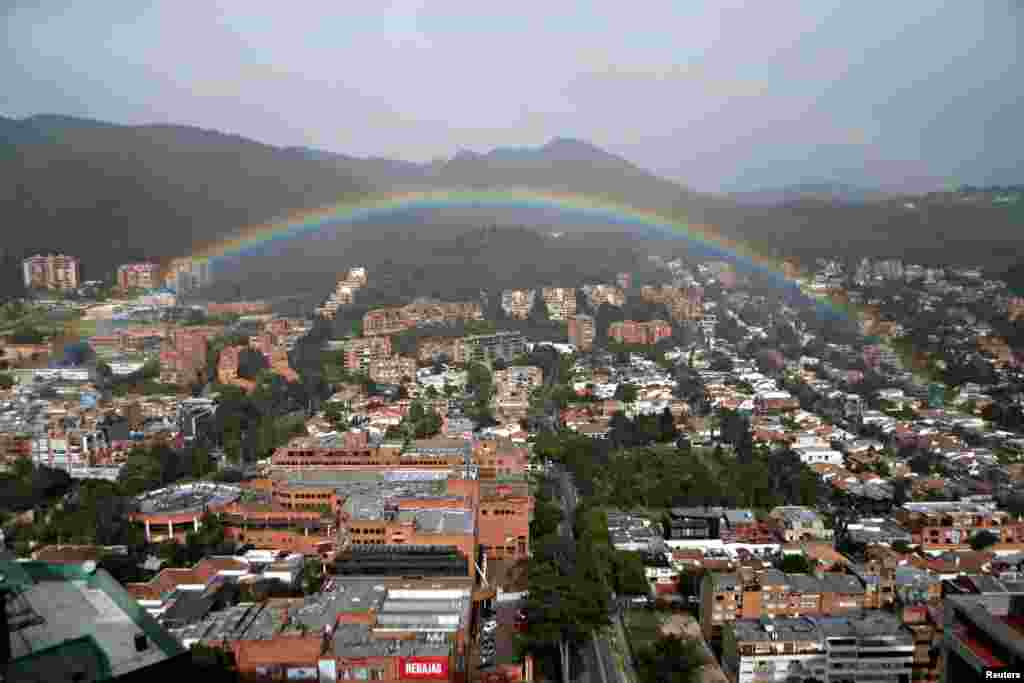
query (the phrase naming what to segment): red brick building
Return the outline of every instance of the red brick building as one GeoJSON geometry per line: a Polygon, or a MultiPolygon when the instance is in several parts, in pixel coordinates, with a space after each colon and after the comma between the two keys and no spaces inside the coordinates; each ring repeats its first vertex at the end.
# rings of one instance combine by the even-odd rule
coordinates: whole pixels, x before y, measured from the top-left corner
{"type": "Polygon", "coordinates": [[[123,290],[136,289],[153,289],[158,285],[160,277],[160,267],[153,263],[133,263],[121,265],[117,272],[117,281],[119,288],[123,290]]]}
{"type": "Polygon", "coordinates": [[[661,320],[654,320],[646,322],[638,322],[630,320],[611,323],[608,334],[611,339],[623,344],[646,345],[654,345],[663,339],[671,337],[672,331],[671,326],[668,322],[661,320]]]}
{"type": "Polygon", "coordinates": [[[586,315],[578,315],[569,318],[568,326],[568,339],[570,344],[572,344],[581,351],[588,351],[592,349],[595,336],[595,325],[593,317],[586,315]]]}

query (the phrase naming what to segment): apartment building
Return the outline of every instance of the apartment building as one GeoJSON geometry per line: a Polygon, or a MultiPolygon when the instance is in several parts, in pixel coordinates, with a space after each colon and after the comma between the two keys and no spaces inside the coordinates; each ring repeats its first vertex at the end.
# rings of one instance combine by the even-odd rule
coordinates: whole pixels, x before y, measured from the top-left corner
{"type": "Polygon", "coordinates": [[[398,307],[376,309],[368,312],[363,318],[363,335],[368,336],[398,333],[425,323],[452,323],[483,319],[483,314],[479,302],[440,302],[436,303],[420,302],[398,307]]]}
{"type": "Polygon", "coordinates": [[[45,256],[37,255],[24,259],[22,263],[23,282],[27,290],[65,290],[76,289],[80,283],[80,261],[76,257],[59,254],[45,256]]]}
{"type": "Polygon", "coordinates": [[[569,318],[568,325],[568,342],[581,351],[589,351],[593,348],[593,344],[595,337],[595,325],[593,316],[578,314],[569,318]]]}
{"type": "Polygon", "coordinates": [[[433,362],[445,359],[452,362],[459,355],[459,339],[456,337],[425,337],[418,340],[417,345],[417,360],[424,362],[433,362]]]}
{"type": "Polygon", "coordinates": [[[606,284],[599,284],[597,285],[584,285],[583,290],[592,308],[596,310],[600,305],[605,304],[617,307],[621,307],[625,304],[626,296],[622,288],[606,284]]]}
{"type": "Polygon", "coordinates": [[[638,322],[629,320],[610,323],[608,334],[609,338],[623,344],[646,345],[654,345],[663,339],[670,338],[672,334],[671,324],[662,320],[655,320],[644,322],[638,322]]]}
{"type": "Polygon", "coordinates": [[[479,362],[489,366],[499,359],[509,363],[518,355],[525,353],[526,349],[526,341],[521,333],[510,331],[500,331],[493,334],[468,336],[461,339],[458,346],[458,353],[455,360],[459,363],[479,362]]]}
{"type": "Polygon", "coordinates": [[[897,596],[897,570],[899,566],[899,562],[893,554],[886,552],[875,551],[869,554],[865,562],[861,563],[853,563],[849,565],[849,571],[864,585],[865,591],[863,605],[865,609],[877,609],[888,608],[895,604],[897,596]]]}
{"type": "Polygon", "coordinates": [[[206,305],[207,314],[212,316],[221,315],[252,315],[270,313],[271,307],[269,303],[262,301],[238,301],[236,302],[225,302],[223,303],[211,302],[206,305]]]}
{"type": "Polygon", "coordinates": [[[530,314],[536,298],[537,290],[530,289],[528,290],[504,290],[502,293],[501,306],[503,311],[508,317],[516,319],[526,319],[530,314]]]}
{"type": "Polygon", "coordinates": [[[338,308],[354,304],[356,292],[367,284],[367,270],[362,267],[354,267],[349,270],[347,274],[337,281],[336,288],[322,305],[316,309],[316,314],[327,319],[334,319],[338,308]]]}
{"type": "Polygon", "coordinates": [[[510,366],[505,369],[494,371],[493,378],[497,401],[522,400],[528,400],[531,392],[543,384],[543,373],[541,368],[533,366],[510,366]]]}
{"type": "Polygon", "coordinates": [[[703,315],[703,289],[699,287],[689,287],[683,288],[663,285],[659,287],[647,286],[641,288],[641,298],[647,302],[664,305],[667,309],[670,317],[673,321],[680,322],[687,320],[697,320],[703,315]]]}
{"type": "Polygon", "coordinates": [[[347,341],[344,347],[344,366],[346,370],[368,373],[372,362],[389,359],[392,354],[391,336],[375,336],[373,337],[364,337],[347,341]]]}
{"type": "Polygon", "coordinates": [[[250,391],[255,387],[255,383],[239,376],[240,358],[241,354],[248,347],[240,346],[230,346],[224,348],[221,352],[219,356],[217,368],[217,381],[221,384],[234,385],[239,387],[246,391],[250,391]]]}
{"type": "MultiPolygon", "coordinates": [[[[206,368],[208,343],[215,334],[214,330],[203,328],[174,328],[162,344],[160,355],[161,381],[173,384],[185,385],[199,380],[206,368]]],[[[129,341],[122,337],[122,346],[129,346],[129,341]]]]}
{"type": "Polygon", "coordinates": [[[415,358],[398,356],[381,358],[369,362],[368,370],[371,380],[378,383],[393,384],[401,384],[412,380],[416,377],[417,363],[415,358]]]}
{"type": "Polygon", "coordinates": [[[187,257],[173,260],[164,271],[164,286],[178,294],[186,294],[202,288],[212,283],[212,266],[209,259],[187,257]]]}
{"type": "Polygon", "coordinates": [[[843,683],[902,683],[909,680],[912,672],[914,645],[912,636],[896,616],[881,611],[860,615],[807,618],[792,618],[736,621],[728,627],[723,637],[723,667],[730,679],[738,683],[752,683],[764,681],[815,680],[843,683]]]}
{"type": "Polygon", "coordinates": [[[833,530],[826,528],[824,518],[813,508],[798,506],[780,506],[770,512],[769,517],[775,524],[786,543],[794,543],[806,540],[830,540],[833,536],[833,530]]]}
{"type": "Polygon", "coordinates": [[[758,571],[744,568],[735,573],[708,573],[702,582],[700,621],[705,637],[709,639],[719,638],[723,625],[741,619],[751,619],[841,614],[862,610],[864,601],[864,588],[855,577],[847,574],[825,573],[819,577],[803,574],[785,574],[775,569],[758,571]]]}
{"type": "Polygon", "coordinates": [[[1024,543],[1024,523],[1014,520],[1009,513],[984,504],[963,502],[932,502],[928,503],[907,503],[894,513],[896,518],[910,533],[914,543],[920,544],[924,551],[966,550],[970,548],[969,540],[982,531],[990,532],[999,538],[1000,543],[1024,543]]]}
{"type": "Polygon", "coordinates": [[[119,266],[117,273],[117,284],[122,290],[139,289],[154,289],[160,284],[160,267],[153,263],[132,263],[119,266]]]}
{"type": "Polygon", "coordinates": [[[546,287],[542,289],[542,294],[548,313],[549,320],[568,320],[576,315],[577,305],[576,292],[576,288],[546,287]]]}

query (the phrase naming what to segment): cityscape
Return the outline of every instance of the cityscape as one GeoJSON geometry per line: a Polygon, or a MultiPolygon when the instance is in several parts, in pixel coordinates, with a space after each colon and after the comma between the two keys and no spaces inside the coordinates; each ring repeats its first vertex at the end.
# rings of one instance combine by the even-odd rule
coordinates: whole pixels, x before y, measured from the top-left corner
{"type": "Polygon", "coordinates": [[[0,274],[0,682],[27,683],[165,680],[492,683],[949,683],[1022,679],[1024,666],[1024,169],[1007,136],[1018,122],[1020,7],[894,6],[884,20],[861,5],[722,3],[493,8],[416,3],[371,7],[250,8],[225,0],[208,17],[173,3],[143,3],[129,12],[69,1],[63,9],[22,4],[0,11],[15,61],[0,128],[0,274]]]}

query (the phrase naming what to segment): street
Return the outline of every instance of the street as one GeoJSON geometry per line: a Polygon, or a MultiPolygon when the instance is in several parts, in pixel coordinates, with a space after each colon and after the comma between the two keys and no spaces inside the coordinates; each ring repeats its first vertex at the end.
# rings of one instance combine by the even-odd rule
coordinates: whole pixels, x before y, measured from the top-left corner
{"type": "MultiPolygon", "coordinates": [[[[573,677],[574,683],[630,683],[620,671],[607,635],[595,633],[581,654],[582,670],[575,672],[573,677]]],[[[559,533],[563,538],[571,540],[573,536],[573,521],[575,510],[578,504],[578,495],[569,473],[556,464],[552,469],[553,476],[560,483],[562,507],[564,517],[559,526],[559,533]]],[[[616,615],[617,609],[612,608],[616,610],[612,614],[613,628],[617,628],[623,637],[621,623],[616,615]]],[[[631,666],[626,655],[627,666],[631,666]]]]}

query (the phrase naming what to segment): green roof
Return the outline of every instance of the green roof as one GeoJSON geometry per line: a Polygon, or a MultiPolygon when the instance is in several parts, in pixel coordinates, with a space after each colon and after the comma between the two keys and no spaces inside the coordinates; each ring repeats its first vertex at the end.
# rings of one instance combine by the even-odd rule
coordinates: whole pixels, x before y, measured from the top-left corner
{"type": "Polygon", "coordinates": [[[4,575],[3,584],[8,590],[6,605],[11,631],[11,661],[8,668],[8,681],[38,681],[61,680],[74,671],[86,674],[85,680],[107,680],[154,665],[186,653],[185,649],[166,631],[104,570],[95,568],[95,564],[53,564],[35,561],[19,562],[0,560],[0,570],[4,575]],[[140,636],[145,636],[145,647],[139,648],[135,644],[140,636]]]}

